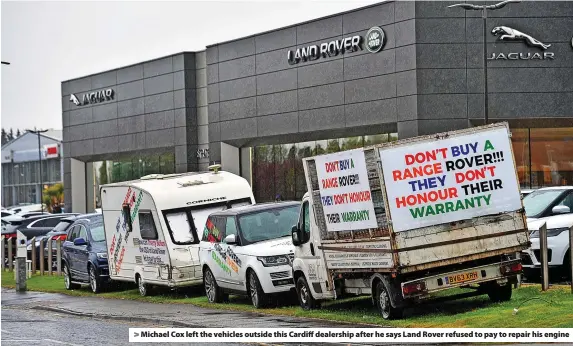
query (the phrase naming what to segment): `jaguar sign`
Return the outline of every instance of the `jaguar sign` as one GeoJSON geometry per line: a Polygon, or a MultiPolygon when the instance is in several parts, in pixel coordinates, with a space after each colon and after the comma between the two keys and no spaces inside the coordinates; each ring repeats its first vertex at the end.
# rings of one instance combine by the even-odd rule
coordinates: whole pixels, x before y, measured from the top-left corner
{"type": "Polygon", "coordinates": [[[293,65],[303,62],[316,60],[320,58],[325,58],[358,51],[363,49],[363,45],[370,52],[375,53],[381,50],[385,44],[386,38],[384,31],[379,27],[372,27],[364,37],[357,35],[351,36],[341,39],[322,43],[318,45],[311,45],[303,48],[299,48],[294,51],[289,50],[287,54],[288,64],[293,65]]]}
{"type": "Polygon", "coordinates": [[[487,56],[487,60],[546,60],[544,59],[553,60],[554,58],[554,53],[544,51],[551,47],[551,44],[546,44],[531,36],[518,30],[505,26],[497,26],[492,29],[491,33],[495,36],[497,36],[499,41],[522,41],[531,47],[538,48],[544,52],[537,52],[533,53],[529,52],[525,53],[521,52],[493,53],[487,56]]]}
{"type": "Polygon", "coordinates": [[[77,106],[80,106],[90,104],[99,103],[107,101],[112,100],[114,96],[114,91],[112,88],[84,94],[81,101],[76,95],[72,93],[69,101],[73,103],[77,106]]]}

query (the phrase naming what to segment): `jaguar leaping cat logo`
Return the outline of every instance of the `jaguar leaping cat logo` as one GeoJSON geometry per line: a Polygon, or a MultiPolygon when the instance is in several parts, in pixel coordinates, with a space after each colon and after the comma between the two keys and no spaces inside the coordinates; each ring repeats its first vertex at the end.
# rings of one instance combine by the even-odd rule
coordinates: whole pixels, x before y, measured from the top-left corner
{"type": "Polygon", "coordinates": [[[538,47],[544,50],[548,49],[552,45],[548,44],[545,44],[529,35],[519,31],[506,26],[499,26],[492,29],[492,34],[496,36],[501,35],[498,40],[505,40],[524,41],[531,46],[538,47]]]}
{"type": "Polygon", "coordinates": [[[81,103],[78,99],[74,94],[71,94],[70,97],[70,102],[73,102],[76,106],[80,106],[81,104],[81,103]]]}

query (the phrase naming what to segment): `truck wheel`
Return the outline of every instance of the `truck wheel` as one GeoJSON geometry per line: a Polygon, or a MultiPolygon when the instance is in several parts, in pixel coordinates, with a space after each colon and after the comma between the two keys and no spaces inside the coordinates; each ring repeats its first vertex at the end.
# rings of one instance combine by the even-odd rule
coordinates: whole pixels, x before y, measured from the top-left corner
{"type": "Polygon", "coordinates": [[[390,296],[392,292],[388,288],[383,281],[379,281],[376,287],[375,293],[376,295],[374,299],[379,310],[383,318],[387,320],[398,319],[403,316],[403,308],[397,308],[392,306],[390,296]]]}
{"type": "Polygon", "coordinates": [[[268,297],[265,293],[261,286],[257,276],[254,271],[250,271],[248,275],[249,279],[249,294],[251,298],[253,306],[255,306],[257,309],[266,307],[268,303],[268,297]]]}
{"type": "Polygon", "coordinates": [[[97,275],[95,269],[93,265],[89,265],[89,281],[92,292],[96,294],[101,292],[101,281],[97,275]]]}
{"type": "Polygon", "coordinates": [[[489,297],[492,302],[501,302],[510,301],[512,294],[512,286],[509,282],[502,286],[494,282],[487,288],[487,293],[489,297]]]}
{"type": "Polygon", "coordinates": [[[222,292],[209,268],[206,268],[203,277],[205,292],[209,302],[212,303],[220,303],[226,300],[225,296],[222,292]]]}
{"type": "Polygon", "coordinates": [[[70,290],[77,289],[80,287],[79,285],[72,282],[72,278],[71,273],[67,265],[68,264],[64,264],[63,269],[64,278],[65,286],[66,290],[70,290]]]}
{"type": "Polygon", "coordinates": [[[148,284],[146,284],[139,274],[136,277],[136,279],[140,295],[143,296],[147,296],[149,295],[150,287],[148,284]]]}
{"type": "Polygon", "coordinates": [[[320,308],[320,303],[313,297],[307,282],[304,276],[298,278],[296,286],[296,290],[300,306],[305,310],[308,310],[320,308]]]}

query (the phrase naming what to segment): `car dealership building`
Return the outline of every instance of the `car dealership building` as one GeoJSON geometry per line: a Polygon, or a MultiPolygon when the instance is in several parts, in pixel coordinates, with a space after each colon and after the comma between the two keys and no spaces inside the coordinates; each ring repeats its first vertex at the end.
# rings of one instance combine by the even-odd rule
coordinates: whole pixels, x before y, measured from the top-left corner
{"type": "Polygon", "coordinates": [[[456,3],[439,1],[389,1],[375,5],[231,41],[211,45],[201,52],[185,52],[68,81],[62,83],[64,177],[66,208],[75,212],[91,211],[99,204],[98,186],[105,183],[134,179],[149,174],[206,170],[210,163],[221,163],[224,170],[240,174],[251,182],[257,201],[273,200],[278,193],[285,199],[300,199],[306,190],[301,161],[303,157],[484,124],[487,109],[488,122],[509,121],[515,157],[522,189],[573,183],[573,2],[523,2],[488,11],[485,27],[486,50],[484,54],[484,23],[481,12],[448,6],[456,3]],[[484,99],[484,55],[487,64],[487,99],[484,99]]]}

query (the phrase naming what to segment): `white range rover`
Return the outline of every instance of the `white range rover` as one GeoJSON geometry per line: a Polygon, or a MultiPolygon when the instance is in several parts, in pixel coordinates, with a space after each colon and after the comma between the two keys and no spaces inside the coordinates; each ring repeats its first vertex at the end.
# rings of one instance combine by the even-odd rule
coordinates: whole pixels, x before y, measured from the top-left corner
{"type": "Polygon", "coordinates": [[[523,200],[524,207],[526,212],[528,229],[531,231],[531,248],[526,250],[522,254],[522,261],[526,277],[539,276],[539,270],[541,266],[539,235],[539,229],[545,222],[547,227],[548,263],[550,271],[561,278],[566,278],[570,273],[570,263],[569,230],[573,223],[573,186],[560,186],[556,187],[541,188],[527,195],[523,200]]]}
{"type": "Polygon", "coordinates": [[[270,301],[271,296],[282,293],[294,294],[294,284],[291,264],[294,257],[294,248],[291,237],[291,229],[297,222],[300,206],[300,202],[278,202],[243,206],[213,213],[209,215],[205,226],[199,254],[206,294],[210,303],[218,303],[228,299],[228,293],[250,296],[253,305],[257,308],[265,307],[270,301]]]}

